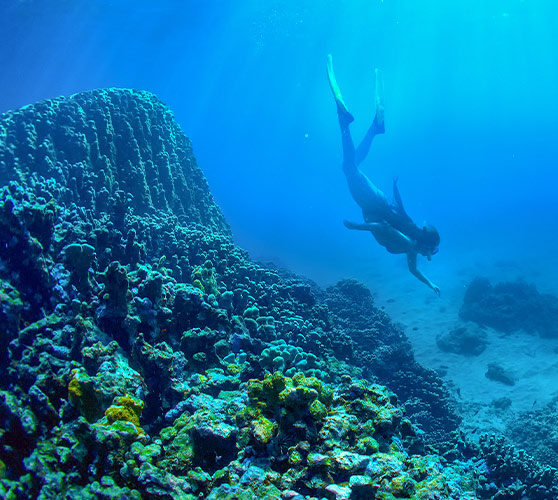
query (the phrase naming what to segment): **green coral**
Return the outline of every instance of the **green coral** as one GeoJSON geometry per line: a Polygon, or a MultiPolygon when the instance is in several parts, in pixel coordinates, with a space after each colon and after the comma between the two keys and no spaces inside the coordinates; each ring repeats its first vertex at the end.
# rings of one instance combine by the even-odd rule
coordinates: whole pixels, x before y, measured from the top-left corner
{"type": "Polygon", "coordinates": [[[348,411],[365,421],[371,420],[375,428],[379,430],[385,430],[394,429],[399,423],[403,416],[402,410],[391,402],[393,395],[383,387],[375,384],[371,385],[362,382],[350,386],[350,393],[343,395],[348,411]],[[360,397],[353,397],[357,395],[360,397]]]}
{"type": "Polygon", "coordinates": [[[252,405],[267,415],[274,416],[280,410],[290,418],[300,418],[308,414],[317,420],[323,419],[328,414],[328,408],[333,400],[333,390],[314,377],[307,377],[302,373],[297,373],[291,378],[284,375],[279,371],[272,374],[266,374],[263,381],[251,379],[248,383],[248,395],[252,405]]]}
{"type": "MultiPolygon", "coordinates": [[[[237,415],[237,422],[240,428],[239,441],[239,446],[244,447],[249,444],[258,445],[266,445],[274,440],[278,443],[291,432],[292,426],[299,422],[305,422],[310,425],[317,424],[327,416],[333,399],[333,390],[314,377],[306,377],[301,372],[290,378],[279,371],[272,374],[266,374],[263,380],[250,379],[247,384],[247,389],[249,400],[249,405],[237,415]]],[[[303,463],[309,451],[303,448],[298,448],[289,452],[289,463],[293,466],[303,463]]]]}
{"type": "Polygon", "coordinates": [[[226,371],[231,375],[235,376],[239,375],[245,371],[249,365],[245,364],[241,364],[231,363],[230,364],[226,364],[225,367],[226,371]]]}
{"type": "Polygon", "coordinates": [[[328,410],[326,406],[317,399],[310,405],[310,406],[309,410],[311,415],[314,420],[321,420],[327,416],[328,410]]]}
{"type": "Polygon", "coordinates": [[[326,406],[330,406],[333,402],[334,392],[332,388],[315,377],[307,377],[301,372],[297,372],[292,378],[293,384],[296,386],[302,386],[306,387],[311,388],[317,391],[318,395],[318,400],[326,406]]]}
{"type": "Polygon", "coordinates": [[[248,382],[247,389],[249,399],[254,405],[272,414],[279,405],[279,395],[285,388],[287,384],[287,379],[281,372],[274,372],[276,373],[266,375],[263,381],[252,379],[248,382]]]}
{"type": "Polygon", "coordinates": [[[168,427],[161,430],[160,436],[165,446],[166,456],[161,462],[161,468],[176,473],[183,474],[190,470],[195,455],[193,439],[190,434],[191,426],[190,417],[186,412],[174,422],[173,426],[168,427]]]}
{"type": "Polygon", "coordinates": [[[192,283],[193,286],[198,289],[205,293],[205,288],[202,283],[200,279],[194,279],[192,283]]]}
{"type": "Polygon", "coordinates": [[[415,492],[416,482],[405,473],[403,473],[391,479],[390,486],[392,492],[394,496],[400,498],[405,497],[407,498],[413,496],[414,492],[415,492]]]}
{"type": "Polygon", "coordinates": [[[2,280],[0,283],[0,320],[3,320],[4,328],[9,328],[9,330],[16,331],[19,329],[20,325],[21,314],[24,308],[24,304],[21,298],[19,291],[6,281],[2,280]]]}
{"type": "Polygon", "coordinates": [[[358,440],[355,449],[358,453],[366,455],[371,455],[379,451],[379,442],[370,435],[368,435],[358,440]]]}
{"type": "Polygon", "coordinates": [[[272,422],[264,416],[260,414],[255,417],[250,423],[251,424],[252,432],[256,440],[260,443],[265,445],[269,443],[274,436],[277,430],[278,425],[272,422]]]}

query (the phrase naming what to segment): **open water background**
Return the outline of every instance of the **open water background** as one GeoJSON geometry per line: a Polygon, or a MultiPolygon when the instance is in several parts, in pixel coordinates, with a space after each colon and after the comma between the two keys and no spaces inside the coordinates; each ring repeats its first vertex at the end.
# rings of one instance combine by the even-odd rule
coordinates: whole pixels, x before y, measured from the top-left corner
{"type": "MultiPolygon", "coordinates": [[[[28,1],[0,0],[0,112],[43,99],[100,87],[130,87],[151,90],[170,106],[193,143],[196,156],[214,195],[232,227],[236,241],[258,259],[273,260],[325,284],[344,276],[361,277],[377,288],[406,276],[404,257],[387,255],[367,234],[348,232],[341,219],[360,219],[359,210],[350,197],[340,168],[341,150],[335,108],[326,80],[325,63],[327,53],[333,54],[337,77],[345,98],[356,119],[352,130],[357,141],[373,118],[374,67],[382,68],[385,84],[387,135],[377,138],[363,170],[391,197],[391,178],[399,176],[400,188],[407,210],[419,224],[425,220],[437,226],[442,236],[440,252],[431,263],[420,262],[427,274],[445,290],[461,280],[463,268],[497,276],[502,269],[512,268],[548,290],[553,288],[558,240],[557,160],[558,156],[558,2],[551,0],[458,0],[452,1],[334,0],[216,0],[28,1]]],[[[432,292],[409,275],[407,285],[426,296],[432,292]]]]}

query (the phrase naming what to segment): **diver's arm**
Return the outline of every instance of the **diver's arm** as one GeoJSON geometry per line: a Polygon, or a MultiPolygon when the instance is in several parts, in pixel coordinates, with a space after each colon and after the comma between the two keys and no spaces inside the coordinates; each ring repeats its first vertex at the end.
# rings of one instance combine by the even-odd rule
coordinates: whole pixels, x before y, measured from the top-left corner
{"type": "Polygon", "coordinates": [[[417,255],[416,251],[412,251],[407,253],[408,266],[410,271],[415,277],[428,286],[439,296],[440,294],[440,289],[423,274],[417,267],[417,255]]]}
{"type": "Polygon", "coordinates": [[[361,224],[352,222],[346,220],[342,221],[346,228],[354,230],[373,231],[374,227],[378,225],[378,223],[363,223],[361,224]]]}
{"type": "Polygon", "coordinates": [[[410,244],[411,240],[401,233],[401,232],[384,222],[362,223],[355,223],[350,221],[344,220],[343,224],[349,229],[367,231],[373,232],[376,230],[382,231],[389,230],[391,235],[389,236],[401,239],[410,244]]]}
{"type": "Polygon", "coordinates": [[[385,222],[376,222],[359,224],[344,220],[344,225],[349,229],[353,229],[365,231],[369,231],[380,245],[386,248],[387,251],[394,254],[407,254],[414,251],[415,243],[405,235],[385,222]]]}

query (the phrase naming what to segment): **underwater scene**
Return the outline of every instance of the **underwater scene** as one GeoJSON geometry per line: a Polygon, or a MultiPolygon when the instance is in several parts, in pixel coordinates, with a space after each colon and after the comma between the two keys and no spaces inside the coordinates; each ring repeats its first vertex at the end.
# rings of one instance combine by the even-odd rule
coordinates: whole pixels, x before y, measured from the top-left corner
{"type": "Polygon", "coordinates": [[[0,499],[335,500],[558,499],[558,29],[558,2],[549,0],[0,0],[0,499]]]}

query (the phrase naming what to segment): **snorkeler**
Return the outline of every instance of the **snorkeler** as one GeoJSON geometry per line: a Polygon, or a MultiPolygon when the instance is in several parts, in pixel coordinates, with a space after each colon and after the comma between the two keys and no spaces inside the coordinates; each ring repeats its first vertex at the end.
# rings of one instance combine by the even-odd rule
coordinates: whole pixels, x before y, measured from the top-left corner
{"type": "Polygon", "coordinates": [[[352,197],[362,210],[364,220],[362,224],[344,221],[344,225],[349,229],[370,231],[378,243],[392,254],[406,254],[410,272],[439,295],[441,290],[417,268],[417,257],[419,253],[429,260],[438,250],[440,238],[436,229],[430,225],[419,228],[406,213],[395,180],[393,186],[395,205],[390,205],[383,192],[374,185],[362,172],[358,167],[367,156],[373,139],[378,134],[383,134],[385,130],[382,81],[380,73],[376,69],[376,113],[373,122],[359,146],[355,150],[349,127],[354,119],[344,102],[333,71],[332,56],[328,54],[327,69],[329,83],[335,99],[341,132],[343,152],[343,169],[352,197]]]}

